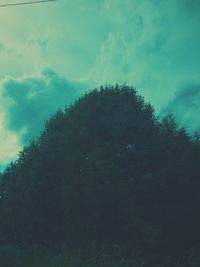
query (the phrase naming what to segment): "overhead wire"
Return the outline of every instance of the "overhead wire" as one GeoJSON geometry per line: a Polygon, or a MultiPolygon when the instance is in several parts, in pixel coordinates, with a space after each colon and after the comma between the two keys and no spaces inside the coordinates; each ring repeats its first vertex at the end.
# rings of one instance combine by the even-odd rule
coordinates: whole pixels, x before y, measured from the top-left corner
{"type": "Polygon", "coordinates": [[[33,1],[23,2],[15,3],[17,2],[11,3],[0,4],[0,8],[6,7],[17,6],[23,5],[34,4],[40,4],[48,2],[54,2],[58,0],[35,0],[33,1]]]}

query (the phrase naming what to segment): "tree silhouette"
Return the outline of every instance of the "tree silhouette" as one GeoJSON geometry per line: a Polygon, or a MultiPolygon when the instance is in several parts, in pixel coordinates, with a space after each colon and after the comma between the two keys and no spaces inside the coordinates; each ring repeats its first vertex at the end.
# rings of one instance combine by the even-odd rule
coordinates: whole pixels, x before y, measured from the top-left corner
{"type": "Polygon", "coordinates": [[[135,89],[126,85],[120,86],[116,85],[94,90],[84,95],[64,111],[60,110],[49,119],[41,136],[31,142],[20,154],[17,160],[6,169],[1,178],[0,221],[0,236],[2,244],[15,244],[24,246],[36,244],[44,244],[50,246],[58,246],[64,243],[73,248],[82,248],[94,241],[98,244],[118,244],[128,250],[138,249],[147,254],[169,255],[180,254],[189,249],[200,245],[199,214],[200,164],[200,147],[198,141],[187,135],[184,128],[178,129],[176,123],[171,115],[160,121],[155,116],[153,107],[137,94],[135,89]]]}

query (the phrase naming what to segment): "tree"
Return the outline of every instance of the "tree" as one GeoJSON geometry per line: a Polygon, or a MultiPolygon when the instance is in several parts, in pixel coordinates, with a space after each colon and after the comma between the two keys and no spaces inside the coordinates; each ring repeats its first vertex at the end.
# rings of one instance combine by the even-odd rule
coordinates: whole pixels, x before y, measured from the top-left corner
{"type": "Polygon", "coordinates": [[[165,117],[162,122],[156,118],[153,107],[137,94],[135,88],[125,86],[119,86],[102,88],[87,93],[64,111],[59,110],[47,122],[43,133],[21,152],[17,160],[8,167],[2,175],[0,208],[1,212],[1,242],[5,244],[43,244],[51,246],[58,246],[65,242],[70,247],[83,248],[95,240],[97,244],[119,244],[127,249],[138,249],[150,254],[169,255],[178,245],[180,254],[192,246],[197,247],[200,243],[199,218],[198,205],[200,200],[198,192],[200,188],[199,178],[200,169],[199,165],[200,147],[183,129],[178,129],[172,116],[165,117]]]}

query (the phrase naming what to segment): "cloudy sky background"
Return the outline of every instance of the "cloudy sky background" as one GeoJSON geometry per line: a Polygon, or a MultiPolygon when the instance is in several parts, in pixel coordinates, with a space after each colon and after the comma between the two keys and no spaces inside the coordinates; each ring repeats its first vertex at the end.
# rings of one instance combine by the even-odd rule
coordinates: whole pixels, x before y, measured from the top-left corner
{"type": "MultiPolygon", "coordinates": [[[[45,121],[55,110],[71,103],[86,91],[103,84],[125,83],[136,87],[139,93],[154,105],[157,114],[165,114],[172,111],[179,124],[185,126],[188,131],[192,132],[200,130],[200,33],[200,0],[194,0],[75,0],[59,0],[51,3],[0,8],[0,141],[0,169],[4,168],[7,163],[15,158],[19,150],[26,144],[31,137],[36,136],[41,132],[45,121]]],[[[2,0],[0,4],[18,2],[20,0],[2,0]]]]}

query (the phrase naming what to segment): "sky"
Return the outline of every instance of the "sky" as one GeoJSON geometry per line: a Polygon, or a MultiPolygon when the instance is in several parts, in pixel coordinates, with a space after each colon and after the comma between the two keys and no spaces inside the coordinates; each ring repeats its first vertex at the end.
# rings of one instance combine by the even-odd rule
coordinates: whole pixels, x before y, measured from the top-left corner
{"type": "MultiPolygon", "coordinates": [[[[200,122],[199,118],[200,107],[200,0],[194,0],[75,0],[59,0],[48,3],[0,8],[0,167],[2,171],[10,161],[15,159],[19,151],[28,143],[30,139],[40,134],[46,121],[56,110],[72,103],[85,92],[101,85],[112,84],[126,84],[137,88],[138,93],[143,95],[146,101],[150,101],[155,108],[156,113],[161,116],[172,112],[179,125],[185,127],[189,133],[200,131],[200,122]]],[[[21,0],[1,0],[1,4],[8,3],[19,3],[21,0]]]]}

